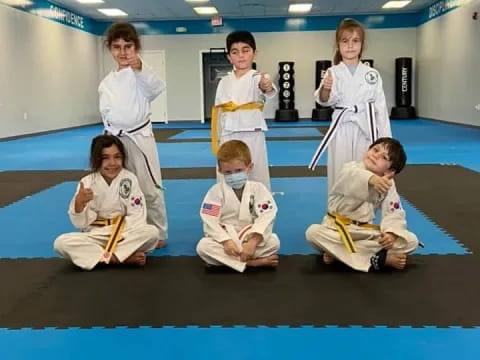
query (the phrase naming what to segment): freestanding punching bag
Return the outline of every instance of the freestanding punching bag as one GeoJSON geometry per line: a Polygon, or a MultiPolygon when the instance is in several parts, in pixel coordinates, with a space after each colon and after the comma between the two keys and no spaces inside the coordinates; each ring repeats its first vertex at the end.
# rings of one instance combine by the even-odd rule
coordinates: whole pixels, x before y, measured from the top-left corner
{"type": "MultiPolygon", "coordinates": [[[[315,107],[312,111],[312,120],[317,121],[327,121],[331,120],[331,114],[333,113],[333,109],[330,107],[325,107],[315,102],[315,107]]],[[[318,88],[321,82],[326,75],[327,69],[331,67],[332,63],[330,60],[321,60],[316,62],[315,81],[315,89],[319,89],[318,88]]]]}
{"type": "Polygon", "coordinates": [[[294,85],[294,62],[279,62],[279,108],[275,114],[275,121],[282,121],[286,122],[291,121],[298,121],[299,117],[298,114],[298,110],[295,109],[295,105],[294,98],[295,100],[294,85]]]}
{"type": "Polygon", "coordinates": [[[404,57],[395,59],[395,98],[396,106],[392,107],[391,116],[392,119],[411,119],[416,118],[416,113],[415,108],[411,106],[412,102],[412,58],[404,57]]]}

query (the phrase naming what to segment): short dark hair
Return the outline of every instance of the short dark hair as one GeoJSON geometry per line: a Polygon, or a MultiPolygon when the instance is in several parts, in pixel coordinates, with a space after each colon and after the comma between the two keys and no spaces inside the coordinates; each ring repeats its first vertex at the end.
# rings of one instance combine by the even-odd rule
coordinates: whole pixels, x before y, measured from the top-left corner
{"type": "Polygon", "coordinates": [[[248,44],[255,52],[256,48],[256,44],[255,40],[253,36],[250,32],[246,31],[234,31],[227,35],[226,41],[227,53],[230,53],[233,44],[241,42],[248,44]]]}
{"type": "Polygon", "coordinates": [[[398,140],[392,138],[386,137],[378,138],[375,142],[370,145],[369,150],[374,146],[379,144],[384,146],[388,152],[389,159],[392,162],[391,169],[395,171],[396,174],[400,173],[406,165],[407,157],[404,149],[402,145],[398,140]]]}
{"type": "Polygon", "coordinates": [[[126,154],[124,146],[120,139],[118,137],[111,135],[99,135],[92,140],[90,152],[90,166],[92,170],[96,172],[100,169],[102,162],[102,153],[103,149],[116,145],[123,157],[122,162],[122,166],[126,165],[125,164],[126,158],[126,154]]]}
{"type": "Polygon", "coordinates": [[[119,22],[111,25],[108,29],[106,35],[106,39],[105,43],[108,48],[110,48],[113,42],[119,39],[122,39],[127,42],[133,42],[137,51],[141,50],[141,45],[140,41],[139,36],[135,28],[132,24],[125,22],[119,22]]]}

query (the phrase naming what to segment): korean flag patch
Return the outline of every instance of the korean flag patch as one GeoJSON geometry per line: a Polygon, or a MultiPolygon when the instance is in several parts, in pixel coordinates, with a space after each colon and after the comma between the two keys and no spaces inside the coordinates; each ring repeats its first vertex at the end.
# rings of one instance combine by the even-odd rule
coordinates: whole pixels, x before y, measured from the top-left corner
{"type": "Polygon", "coordinates": [[[260,213],[266,212],[267,211],[273,208],[273,206],[270,200],[267,201],[263,203],[259,203],[257,206],[260,213]]]}
{"type": "Polygon", "coordinates": [[[142,207],[143,205],[142,198],[141,196],[137,197],[133,197],[133,195],[130,200],[131,200],[131,206],[133,207],[137,206],[142,207]]]}
{"type": "Polygon", "coordinates": [[[365,79],[368,84],[373,85],[377,83],[378,81],[378,75],[376,71],[370,70],[365,75],[365,79]]]}
{"type": "Polygon", "coordinates": [[[123,199],[127,199],[129,197],[131,190],[132,183],[131,179],[127,178],[123,178],[120,182],[119,190],[119,194],[123,199]]]}
{"type": "Polygon", "coordinates": [[[397,210],[401,210],[401,207],[400,202],[395,202],[391,201],[390,204],[390,212],[393,212],[397,210]]]}

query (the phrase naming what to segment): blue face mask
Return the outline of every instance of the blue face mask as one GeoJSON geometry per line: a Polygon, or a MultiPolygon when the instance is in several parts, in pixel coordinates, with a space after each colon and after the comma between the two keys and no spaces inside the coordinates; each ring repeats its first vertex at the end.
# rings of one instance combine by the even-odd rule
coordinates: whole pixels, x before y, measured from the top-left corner
{"type": "Polygon", "coordinates": [[[228,185],[234,189],[241,189],[245,184],[248,178],[247,172],[243,171],[241,172],[232,174],[224,175],[225,179],[225,181],[228,185]]]}

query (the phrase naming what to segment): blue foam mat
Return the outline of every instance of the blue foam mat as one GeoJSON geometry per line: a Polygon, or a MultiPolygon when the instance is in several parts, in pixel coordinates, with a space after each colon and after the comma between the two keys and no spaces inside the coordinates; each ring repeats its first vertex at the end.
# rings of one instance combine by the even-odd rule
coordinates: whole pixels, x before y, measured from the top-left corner
{"type": "MultiPolygon", "coordinates": [[[[315,128],[301,127],[295,128],[272,128],[266,132],[267,137],[293,137],[291,138],[300,137],[312,137],[314,136],[319,137],[323,135],[319,130],[315,128]]],[[[187,130],[180,133],[169,138],[171,139],[210,139],[211,135],[211,131],[209,130],[187,130]]]]}
{"type": "MultiPolygon", "coordinates": [[[[424,120],[392,121],[392,132],[406,147],[409,164],[458,164],[476,171],[480,170],[480,129],[424,120]]],[[[17,170],[54,170],[85,169],[88,165],[88,156],[91,139],[102,132],[100,124],[83,128],[63,131],[56,133],[0,142],[0,171],[17,170]]],[[[158,148],[162,167],[167,168],[216,166],[209,143],[159,143],[158,148]]],[[[293,136],[291,141],[267,141],[269,161],[272,166],[307,166],[320,141],[295,141],[293,136]]],[[[307,126],[329,125],[323,122],[302,121],[297,123],[273,123],[277,125],[301,128],[307,126]]],[[[198,128],[198,123],[182,123],[180,124],[155,124],[154,128],[198,128]]],[[[196,131],[200,133],[208,131],[208,123],[199,130],[190,130],[191,137],[196,131]]],[[[294,131],[303,131],[296,129],[279,129],[271,129],[272,134],[283,130],[294,131]]],[[[326,154],[320,160],[320,165],[326,165],[326,154]]]]}
{"type": "MultiPolygon", "coordinates": [[[[167,124],[161,123],[154,123],[153,125],[154,129],[210,129],[210,123],[202,123],[199,121],[171,121],[167,124]]],[[[266,121],[268,128],[272,129],[273,128],[296,127],[306,127],[325,126],[329,126],[330,121],[312,121],[308,119],[303,119],[299,121],[289,122],[278,122],[271,120],[266,121]]]]}
{"type": "Polygon", "coordinates": [[[162,359],[277,359],[369,359],[382,355],[385,359],[398,360],[452,359],[475,360],[480,359],[480,329],[448,328],[444,329],[432,327],[422,328],[388,328],[384,327],[364,328],[360,327],[344,328],[329,327],[321,328],[307,327],[291,328],[287,326],[272,328],[265,327],[249,328],[243,327],[223,328],[219,327],[201,328],[193,326],[185,328],[166,327],[162,328],[152,328],[148,327],[134,328],[53,329],[35,330],[30,329],[14,330],[0,329],[0,356],[2,360],[45,359],[68,359],[75,360],[108,358],[131,359],[157,358],[162,359]]]}
{"type": "MultiPolygon", "coordinates": [[[[76,186],[76,182],[66,182],[19,201],[0,210],[0,228],[12,229],[12,234],[6,233],[0,240],[0,258],[15,258],[22,257],[29,258],[40,257],[47,258],[56,256],[52,248],[53,241],[59,234],[75,231],[71,224],[66,211],[76,186]]],[[[305,240],[305,231],[310,224],[320,222],[326,210],[326,178],[314,177],[310,178],[280,178],[272,179],[272,191],[285,193],[274,196],[280,210],[273,230],[279,235],[281,242],[280,254],[288,255],[295,254],[314,254],[315,250],[309,246],[305,240]]],[[[153,252],[153,256],[176,255],[196,256],[195,247],[202,235],[202,226],[199,215],[199,207],[206,192],[214,183],[214,179],[190,179],[188,180],[167,180],[163,182],[166,188],[166,200],[169,223],[169,247],[153,252]]],[[[426,248],[417,250],[417,254],[469,254],[468,250],[426,218],[416,209],[404,200],[404,205],[410,227],[426,245],[426,248]]]]}
{"type": "MultiPolygon", "coordinates": [[[[172,168],[193,167],[214,167],[217,162],[211,151],[211,147],[210,143],[200,143],[162,143],[158,144],[160,159],[162,167],[172,168]]],[[[312,140],[310,141],[295,141],[275,141],[267,142],[268,159],[271,166],[289,166],[294,165],[307,167],[310,160],[313,154],[320,142],[312,140]]],[[[319,160],[319,165],[326,165],[326,154],[319,160]]]]}

